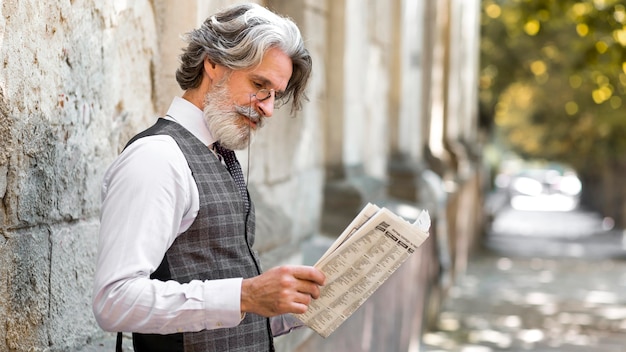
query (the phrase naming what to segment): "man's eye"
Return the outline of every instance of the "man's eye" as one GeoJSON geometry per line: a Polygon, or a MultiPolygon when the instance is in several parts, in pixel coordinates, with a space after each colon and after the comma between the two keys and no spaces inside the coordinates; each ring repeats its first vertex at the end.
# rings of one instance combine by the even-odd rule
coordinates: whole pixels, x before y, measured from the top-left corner
{"type": "Polygon", "coordinates": [[[253,86],[258,89],[262,89],[263,87],[263,85],[261,83],[253,82],[253,86]]]}
{"type": "Polygon", "coordinates": [[[275,91],[275,99],[278,100],[284,98],[285,94],[285,92],[279,92],[275,91]]]}

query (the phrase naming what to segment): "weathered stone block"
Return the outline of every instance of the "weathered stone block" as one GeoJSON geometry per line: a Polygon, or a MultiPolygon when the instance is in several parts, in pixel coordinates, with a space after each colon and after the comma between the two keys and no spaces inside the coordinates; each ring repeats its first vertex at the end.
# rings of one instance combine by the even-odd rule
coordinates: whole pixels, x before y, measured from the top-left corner
{"type": "Polygon", "coordinates": [[[50,342],[52,347],[68,350],[83,345],[93,336],[97,336],[101,331],[94,319],[91,308],[92,286],[96,260],[99,223],[94,220],[72,224],[65,224],[52,227],[50,243],[51,252],[50,259],[50,309],[47,323],[50,342]]]}
{"type": "Polygon", "coordinates": [[[8,233],[9,238],[0,248],[0,258],[3,258],[0,270],[0,275],[9,290],[1,291],[0,304],[2,313],[0,323],[0,350],[21,351],[43,351],[48,345],[48,327],[46,320],[49,313],[49,282],[50,278],[49,231],[43,227],[35,227],[8,233]]]}

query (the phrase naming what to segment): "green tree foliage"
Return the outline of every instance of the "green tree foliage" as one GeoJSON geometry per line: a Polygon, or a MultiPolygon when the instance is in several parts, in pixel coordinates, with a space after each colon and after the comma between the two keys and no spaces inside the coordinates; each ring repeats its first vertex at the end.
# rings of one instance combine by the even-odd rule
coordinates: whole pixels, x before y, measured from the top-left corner
{"type": "Polygon", "coordinates": [[[568,163],[584,176],[604,166],[623,163],[626,153],[626,1],[606,0],[560,0],[550,1],[528,0],[483,0],[481,55],[480,99],[482,114],[493,117],[493,130],[500,141],[506,141],[513,150],[526,157],[539,158],[568,163]]]}

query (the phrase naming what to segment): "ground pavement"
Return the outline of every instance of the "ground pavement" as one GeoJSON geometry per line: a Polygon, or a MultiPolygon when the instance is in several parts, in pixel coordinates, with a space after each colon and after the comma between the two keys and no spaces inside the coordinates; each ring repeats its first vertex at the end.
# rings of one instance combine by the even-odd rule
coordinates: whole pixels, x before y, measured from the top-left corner
{"type": "Polygon", "coordinates": [[[485,247],[472,257],[467,272],[457,278],[446,299],[436,325],[424,334],[421,351],[474,352],[509,351],[626,352],[626,266],[623,231],[612,229],[610,219],[603,219],[593,213],[578,210],[571,212],[521,212],[508,208],[501,211],[494,220],[492,231],[486,236],[485,247]]]}

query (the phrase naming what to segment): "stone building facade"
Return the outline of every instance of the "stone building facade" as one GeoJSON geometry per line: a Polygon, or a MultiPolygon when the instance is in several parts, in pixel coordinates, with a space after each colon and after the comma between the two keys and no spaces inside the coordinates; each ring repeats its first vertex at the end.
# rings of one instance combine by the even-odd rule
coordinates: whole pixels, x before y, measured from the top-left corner
{"type": "MultiPolygon", "coordinates": [[[[287,263],[313,263],[367,201],[389,207],[410,219],[418,209],[429,209],[434,221],[430,239],[335,333],[325,340],[306,329],[277,339],[278,351],[417,351],[420,333],[452,279],[461,273],[481,228],[481,179],[476,104],[479,0],[268,0],[257,2],[292,18],[300,27],[315,64],[305,109],[292,117],[287,110],[277,112],[248,151],[239,153],[257,209],[257,248],[266,267],[287,263]]],[[[164,114],[173,96],[181,93],[173,78],[183,44],[179,36],[200,24],[210,12],[237,1],[223,0],[61,0],[5,0],[0,3],[0,281],[0,351],[79,351],[111,337],[99,329],[91,313],[91,288],[99,226],[100,184],[104,171],[130,137],[164,114]]]]}

